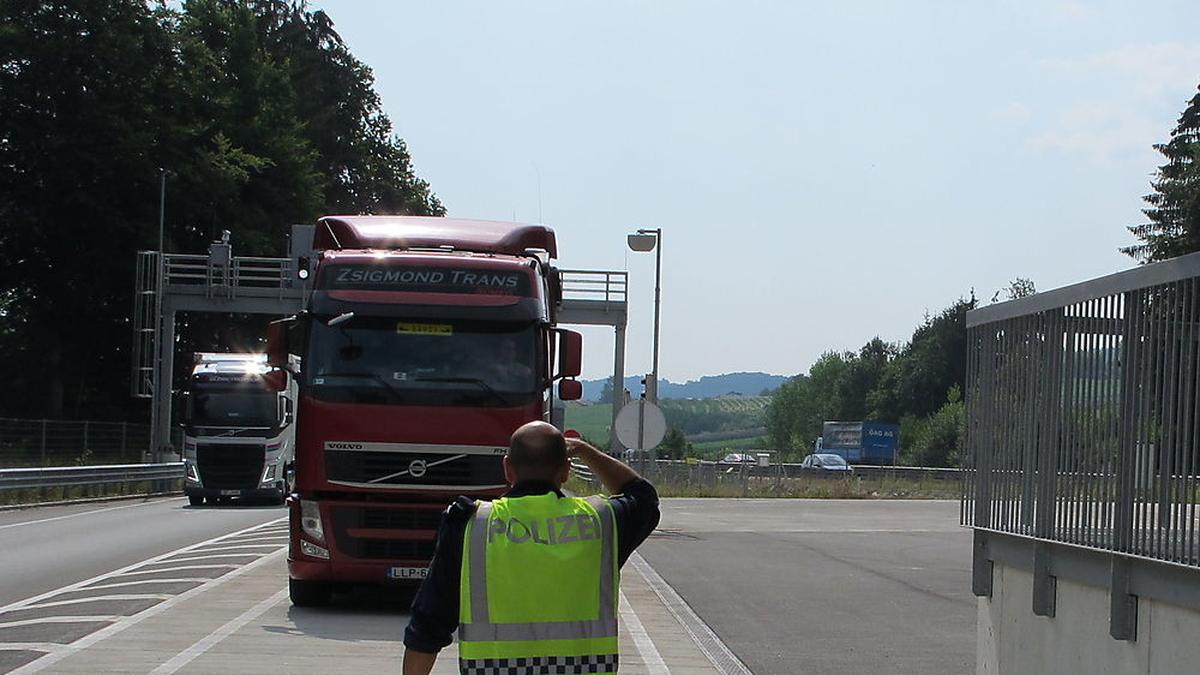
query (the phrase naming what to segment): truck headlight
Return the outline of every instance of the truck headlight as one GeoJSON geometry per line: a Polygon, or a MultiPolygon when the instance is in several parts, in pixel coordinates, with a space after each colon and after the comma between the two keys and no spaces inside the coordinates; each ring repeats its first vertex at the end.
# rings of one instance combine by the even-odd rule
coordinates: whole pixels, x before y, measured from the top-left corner
{"type": "Polygon", "coordinates": [[[265,468],[260,482],[265,483],[269,483],[274,480],[276,473],[276,464],[272,463],[267,465],[265,468]]]}
{"type": "Polygon", "coordinates": [[[302,500],[300,504],[301,516],[301,527],[303,532],[319,542],[324,542],[323,526],[318,502],[307,500],[302,500]]]}
{"type": "Polygon", "coordinates": [[[185,462],[185,477],[186,481],[199,483],[200,481],[197,468],[192,462],[185,462]]]}

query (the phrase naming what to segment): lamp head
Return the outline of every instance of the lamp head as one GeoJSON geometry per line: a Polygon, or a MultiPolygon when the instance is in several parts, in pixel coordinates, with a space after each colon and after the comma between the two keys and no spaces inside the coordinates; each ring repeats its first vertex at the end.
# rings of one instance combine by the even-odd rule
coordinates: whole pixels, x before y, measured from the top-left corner
{"type": "Polygon", "coordinates": [[[631,250],[638,252],[648,252],[654,250],[657,243],[657,236],[653,233],[646,233],[640,229],[638,233],[629,234],[627,237],[628,245],[631,250]]]}

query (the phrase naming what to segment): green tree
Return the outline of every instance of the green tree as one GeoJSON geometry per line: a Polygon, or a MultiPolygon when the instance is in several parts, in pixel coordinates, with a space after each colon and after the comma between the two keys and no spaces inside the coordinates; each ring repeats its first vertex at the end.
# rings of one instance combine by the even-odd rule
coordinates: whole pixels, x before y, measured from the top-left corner
{"type": "Polygon", "coordinates": [[[134,251],[154,238],[157,172],[166,157],[161,142],[177,133],[162,112],[172,105],[173,44],[157,13],[140,0],[92,0],[84,2],[3,2],[0,7],[0,216],[6,224],[0,231],[0,312],[4,388],[0,402],[5,415],[103,415],[128,400],[130,302],[134,251]]]}
{"type": "Polygon", "coordinates": [[[958,466],[962,455],[962,444],[965,437],[965,404],[961,397],[961,391],[956,385],[948,392],[945,402],[938,411],[927,419],[919,428],[919,434],[910,442],[906,440],[902,460],[905,464],[917,466],[943,467],[958,466]]]}
{"type": "Polygon", "coordinates": [[[876,337],[862,347],[857,355],[853,355],[846,359],[845,370],[841,373],[837,384],[836,419],[851,421],[869,419],[873,412],[870,407],[870,394],[878,388],[898,350],[895,346],[876,337]]]}
{"type": "MultiPolygon", "coordinates": [[[[116,417],[136,409],[128,394],[131,291],[135,250],[156,247],[159,169],[167,169],[167,251],[197,251],[227,228],[241,254],[280,255],[289,226],[331,211],[440,215],[443,207],[413,170],[410,156],[382,110],[370,69],[351,55],[324,13],[308,11],[304,3],[275,0],[188,0],[181,5],[130,0],[29,0],[0,4],[0,211],[7,225],[0,230],[0,355],[6,387],[0,394],[0,414],[9,415],[116,417]],[[40,368],[16,368],[32,361],[40,368]]],[[[233,347],[220,324],[234,323],[248,341],[260,333],[259,320],[192,316],[180,322],[181,349],[233,347]]]]}
{"type": "Polygon", "coordinates": [[[806,452],[820,434],[823,421],[835,419],[840,411],[839,392],[853,356],[849,353],[827,352],[818,359],[806,374],[799,375],[786,382],[775,391],[766,412],[766,425],[771,446],[779,449],[806,452]]]}
{"type": "Polygon", "coordinates": [[[1165,162],[1159,166],[1151,185],[1153,191],[1144,197],[1147,207],[1142,211],[1149,221],[1128,228],[1140,243],[1122,248],[1123,252],[1142,262],[1151,262],[1170,258],[1200,250],[1200,92],[1192,97],[1177,123],[1168,142],[1157,144],[1153,147],[1164,156],[1165,162]]]}
{"type": "Polygon", "coordinates": [[[684,433],[677,427],[671,427],[665,435],[663,440],[658,447],[659,454],[661,458],[674,460],[683,459],[688,446],[684,433]]]}
{"type": "Polygon", "coordinates": [[[927,318],[914,332],[910,341],[890,363],[876,388],[868,397],[869,416],[880,421],[897,422],[907,415],[925,417],[940,409],[951,386],[964,387],[967,349],[966,314],[978,304],[973,297],[968,300],[959,300],[936,316],[927,318]]]}

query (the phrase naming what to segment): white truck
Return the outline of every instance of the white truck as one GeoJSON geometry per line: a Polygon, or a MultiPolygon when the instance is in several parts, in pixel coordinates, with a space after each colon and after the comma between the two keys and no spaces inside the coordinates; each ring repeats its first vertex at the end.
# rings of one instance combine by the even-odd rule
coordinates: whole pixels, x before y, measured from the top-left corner
{"type": "MultiPolygon", "coordinates": [[[[187,386],[182,395],[184,441],[182,457],[185,465],[184,492],[193,506],[209,503],[228,503],[233,500],[267,500],[281,504],[289,493],[295,453],[295,407],[297,384],[287,371],[268,366],[264,354],[240,353],[197,353],[187,386]]],[[[300,372],[296,362],[292,372],[300,372]]]]}

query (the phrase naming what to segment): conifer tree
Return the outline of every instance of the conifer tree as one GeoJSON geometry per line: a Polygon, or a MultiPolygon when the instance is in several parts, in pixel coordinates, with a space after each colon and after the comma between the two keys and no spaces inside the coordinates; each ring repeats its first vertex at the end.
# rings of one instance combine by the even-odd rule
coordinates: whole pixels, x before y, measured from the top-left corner
{"type": "Polygon", "coordinates": [[[1141,242],[1121,249],[1123,252],[1143,262],[1159,261],[1200,250],[1200,92],[1190,100],[1168,142],[1154,146],[1167,160],[1160,166],[1152,183],[1153,192],[1143,197],[1148,206],[1142,211],[1150,221],[1128,228],[1141,242]]]}

